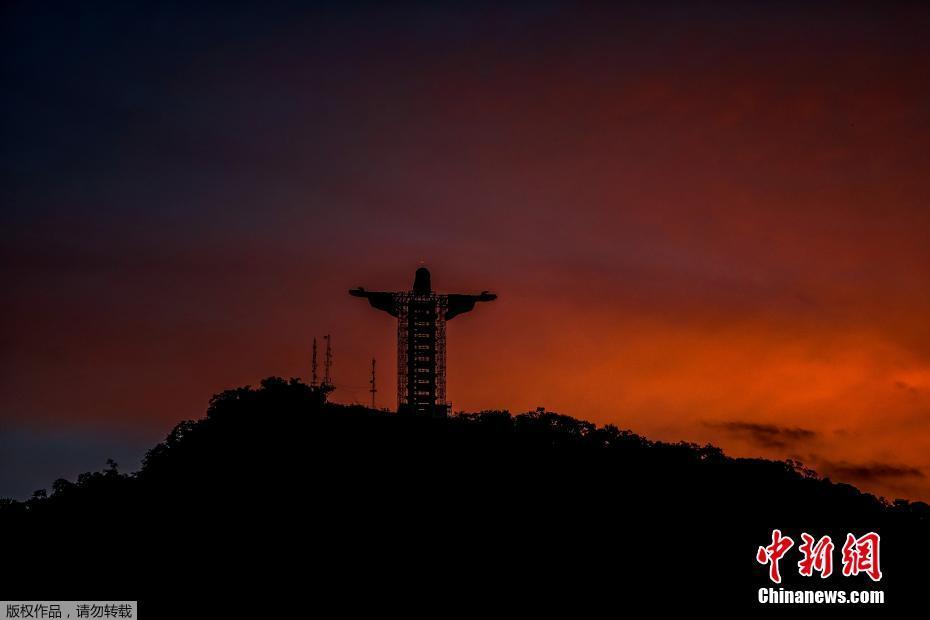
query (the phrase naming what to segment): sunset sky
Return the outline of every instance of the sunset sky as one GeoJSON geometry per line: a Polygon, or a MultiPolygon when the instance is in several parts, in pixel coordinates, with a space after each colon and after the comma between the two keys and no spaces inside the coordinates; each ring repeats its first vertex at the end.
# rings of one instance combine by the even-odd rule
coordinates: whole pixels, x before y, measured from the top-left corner
{"type": "Polygon", "coordinates": [[[645,8],[549,3],[404,3],[338,4],[338,8],[298,9],[301,4],[114,3],[22,3],[0,8],[0,271],[5,285],[0,315],[0,496],[21,497],[114,458],[127,470],[179,420],[201,417],[211,394],[273,375],[309,377],[311,338],[331,333],[335,349],[336,402],[366,402],[369,360],[378,358],[379,405],[395,407],[394,322],[346,293],[350,287],[405,290],[422,260],[441,292],[495,291],[499,299],[449,323],[449,385],[454,410],[545,408],[630,429],[653,439],[713,442],[732,455],[798,459],[823,474],[878,494],[930,501],[930,8],[925,4],[779,3],[642,3],[645,8]]]}

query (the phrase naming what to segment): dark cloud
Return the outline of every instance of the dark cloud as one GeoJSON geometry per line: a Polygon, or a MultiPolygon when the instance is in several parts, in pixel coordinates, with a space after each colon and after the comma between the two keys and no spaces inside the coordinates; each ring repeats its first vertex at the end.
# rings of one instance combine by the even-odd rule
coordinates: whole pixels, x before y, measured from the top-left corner
{"type": "Polygon", "coordinates": [[[916,387],[904,381],[898,380],[894,384],[897,389],[902,390],[908,392],[912,394],[918,394],[920,390],[916,387]]]}
{"type": "Polygon", "coordinates": [[[819,434],[815,431],[798,427],[785,427],[772,424],[758,423],[739,421],[724,421],[722,422],[705,422],[706,426],[713,428],[720,428],[735,436],[741,437],[762,447],[771,448],[785,448],[798,443],[812,440],[819,434]]]}
{"type": "Polygon", "coordinates": [[[819,467],[824,475],[832,478],[853,480],[859,482],[892,481],[916,478],[925,478],[925,473],[916,467],[874,461],[866,463],[854,463],[846,461],[839,461],[835,462],[820,460],[819,467]]]}

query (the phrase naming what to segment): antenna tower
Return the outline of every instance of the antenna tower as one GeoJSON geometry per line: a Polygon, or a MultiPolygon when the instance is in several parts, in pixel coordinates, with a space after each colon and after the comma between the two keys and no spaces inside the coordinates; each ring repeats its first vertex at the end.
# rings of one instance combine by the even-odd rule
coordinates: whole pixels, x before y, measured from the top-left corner
{"type": "Polygon", "coordinates": [[[374,409],[376,408],[376,395],[377,391],[376,384],[376,362],[375,358],[372,358],[371,365],[371,377],[369,382],[371,386],[370,390],[371,396],[371,408],[374,409]]]}
{"type": "Polygon", "coordinates": [[[333,356],[331,342],[331,338],[328,333],[324,338],[326,342],[326,347],[324,367],[324,375],[323,384],[327,386],[332,386],[331,377],[331,372],[333,360],[333,356]]]}

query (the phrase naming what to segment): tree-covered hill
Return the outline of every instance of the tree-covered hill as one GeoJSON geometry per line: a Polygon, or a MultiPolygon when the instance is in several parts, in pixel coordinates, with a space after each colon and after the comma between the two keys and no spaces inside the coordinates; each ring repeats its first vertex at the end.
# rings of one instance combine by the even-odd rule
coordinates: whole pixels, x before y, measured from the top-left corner
{"type": "Polygon", "coordinates": [[[181,422],[147,454],[139,472],[122,475],[112,463],[103,471],[53,483],[51,491],[23,502],[5,500],[0,507],[0,525],[4,538],[4,593],[8,598],[140,600],[149,617],[160,617],[182,603],[204,610],[270,603],[304,606],[305,611],[335,605],[358,611],[450,611],[454,609],[546,611],[633,605],[754,607],[758,588],[768,586],[767,569],[755,561],[757,547],[769,544],[773,527],[799,540],[801,531],[843,542],[846,532],[880,532],[884,580],[875,584],[865,577],[800,578],[794,554],[783,559],[784,588],[885,589],[889,607],[915,601],[924,578],[923,555],[930,550],[930,511],[924,503],[887,503],[850,486],[822,479],[797,463],[728,458],[717,447],[655,442],[612,426],[603,427],[545,410],[517,415],[495,410],[438,420],[326,403],[323,393],[297,381],[270,378],[256,388],[242,388],[215,395],[203,420],[181,422]]]}

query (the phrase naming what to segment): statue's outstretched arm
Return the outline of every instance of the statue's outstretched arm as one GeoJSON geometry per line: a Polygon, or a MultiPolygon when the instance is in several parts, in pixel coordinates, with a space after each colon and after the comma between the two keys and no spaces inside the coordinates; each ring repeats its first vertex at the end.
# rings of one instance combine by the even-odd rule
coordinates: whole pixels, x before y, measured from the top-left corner
{"type": "Polygon", "coordinates": [[[378,309],[386,312],[397,318],[398,314],[394,300],[394,293],[390,292],[370,292],[360,287],[356,289],[350,289],[349,294],[356,297],[367,298],[371,306],[378,309]]]}
{"type": "Polygon", "coordinates": [[[448,308],[445,316],[445,320],[449,320],[460,314],[466,313],[473,310],[477,302],[488,302],[496,299],[497,295],[485,291],[478,295],[462,295],[452,294],[448,295],[448,308]]]}

